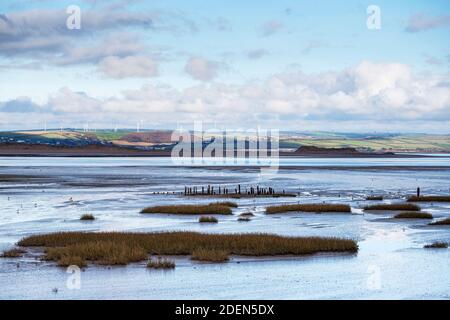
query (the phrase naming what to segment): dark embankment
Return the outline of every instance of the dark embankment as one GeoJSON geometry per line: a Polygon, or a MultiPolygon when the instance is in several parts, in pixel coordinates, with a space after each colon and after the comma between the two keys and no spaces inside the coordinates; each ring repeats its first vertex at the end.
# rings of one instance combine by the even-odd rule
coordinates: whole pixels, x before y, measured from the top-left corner
{"type": "Polygon", "coordinates": [[[229,260],[229,255],[228,251],[219,249],[212,249],[198,248],[200,249],[196,249],[192,252],[191,259],[194,260],[200,261],[215,262],[225,262],[229,260]]]}
{"type": "Polygon", "coordinates": [[[450,225],[450,218],[447,218],[443,220],[439,220],[431,223],[428,225],[450,225]]]}
{"type": "Polygon", "coordinates": [[[420,211],[421,209],[420,207],[414,204],[408,203],[399,203],[397,204],[382,204],[365,206],[363,209],[366,210],[371,211],[420,211]]]}
{"type": "Polygon", "coordinates": [[[431,248],[444,249],[448,248],[448,243],[444,242],[434,242],[434,243],[427,245],[424,246],[424,248],[431,248]]]}
{"type": "Polygon", "coordinates": [[[80,220],[85,221],[91,221],[95,220],[95,217],[91,214],[83,214],[80,218],[80,220]]]}
{"type": "Polygon", "coordinates": [[[368,196],[367,195],[366,200],[371,201],[381,201],[383,200],[383,196],[368,196]]]}
{"type": "Polygon", "coordinates": [[[327,148],[312,146],[301,146],[294,152],[298,155],[311,155],[332,154],[338,154],[349,155],[362,154],[354,148],[327,148]]]}
{"type": "Polygon", "coordinates": [[[410,202],[450,202],[450,196],[410,196],[407,201],[410,202]]]}
{"type": "Polygon", "coordinates": [[[339,148],[327,148],[312,146],[302,146],[293,152],[280,152],[280,156],[286,157],[293,156],[318,157],[339,157],[337,158],[346,157],[357,157],[361,158],[370,157],[396,157],[400,156],[390,152],[366,152],[360,151],[354,148],[349,147],[339,148]]]}
{"type": "Polygon", "coordinates": [[[394,216],[395,219],[433,219],[433,217],[431,214],[423,212],[417,212],[412,211],[414,212],[402,212],[394,216]]]}

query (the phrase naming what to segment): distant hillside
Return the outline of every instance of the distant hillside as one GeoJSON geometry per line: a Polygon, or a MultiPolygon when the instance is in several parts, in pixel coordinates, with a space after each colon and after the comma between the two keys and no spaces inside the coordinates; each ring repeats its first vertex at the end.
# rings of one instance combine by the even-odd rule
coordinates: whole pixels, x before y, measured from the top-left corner
{"type": "MultiPolygon", "coordinates": [[[[406,134],[394,134],[372,133],[368,134],[356,133],[300,132],[281,132],[279,145],[282,151],[294,151],[301,147],[334,148],[342,149],[349,148],[362,152],[416,152],[429,153],[450,152],[450,135],[406,134]]],[[[118,146],[143,150],[170,150],[174,145],[171,139],[172,130],[146,130],[139,132],[130,129],[112,130],[99,130],[86,132],[78,130],[64,130],[32,131],[0,132],[0,144],[9,143],[46,145],[76,147],[90,145],[118,146]]]]}
{"type": "Polygon", "coordinates": [[[71,147],[80,147],[92,145],[113,146],[124,146],[129,148],[146,149],[152,150],[156,148],[161,149],[158,144],[170,144],[170,138],[171,132],[167,131],[156,131],[137,133],[130,130],[99,130],[86,132],[77,130],[50,130],[46,131],[29,131],[7,132],[0,132],[0,143],[32,145],[41,145],[71,147]]]}
{"type": "Polygon", "coordinates": [[[402,135],[388,136],[384,137],[367,135],[363,138],[348,138],[344,137],[338,138],[297,138],[284,136],[280,138],[280,148],[289,148],[294,150],[302,146],[313,146],[323,148],[353,148],[359,151],[380,152],[423,152],[427,153],[438,152],[450,152],[450,135],[432,135],[418,134],[416,135],[402,135]]]}
{"type": "Polygon", "coordinates": [[[130,133],[124,136],[117,140],[121,140],[131,142],[144,142],[148,143],[157,144],[168,143],[168,144],[172,143],[171,140],[172,131],[152,131],[150,132],[138,132],[130,133]]]}
{"type": "Polygon", "coordinates": [[[128,148],[111,145],[98,145],[70,146],[54,145],[32,144],[10,143],[0,144],[0,156],[54,156],[75,157],[79,156],[88,157],[130,156],[170,156],[170,151],[148,150],[140,150],[133,148],[128,148]]]}
{"type": "Polygon", "coordinates": [[[31,144],[53,145],[68,146],[78,146],[102,144],[103,142],[95,134],[88,132],[89,133],[84,133],[73,131],[58,131],[29,131],[7,132],[0,132],[0,143],[8,143],[31,144]]]}

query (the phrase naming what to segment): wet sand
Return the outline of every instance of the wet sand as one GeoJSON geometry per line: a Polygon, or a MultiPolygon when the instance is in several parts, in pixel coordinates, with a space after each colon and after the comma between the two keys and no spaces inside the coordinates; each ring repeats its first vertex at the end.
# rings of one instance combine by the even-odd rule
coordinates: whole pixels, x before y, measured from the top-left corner
{"type": "MultiPolygon", "coordinates": [[[[124,160],[118,163],[105,159],[95,163],[91,161],[41,160],[32,158],[0,167],[0,175],[7,178],[0,182],[0,250],[11,248],[19,240],[27,235],[61,231],[120,231],[149,232],[173,230],[184,230],[213,233],[256,232],[298,236],[330,236],[345,237],[357,240],[360,249],[356,255],[324,254],[300,257],[283,257],[257,258],[233,256],[229,263],[217,264],[192,262],[188,257],[173,257],[177,266],[173,271],[148,270],[143,262],[112,268],[90,265],[81,273],[81,290],[70,290],[66,285],[69,275],[64,268],[58,268],[55,263],[39,261],[34,251],[19,259],[0,259],[0,298],[7,299],[222,299],[444,299],[450,299],[450,257],[449,250],[423,249],[424,245],[437,241],[450,242],[450,228],[445,226],[427,226],[428,221],[392,221],[393,212],[364,212],[361,208],[381,201],[366,201],[365,197],[372,194],[383,195],[386,202],[401,202],[420,185],[425,194],[449,194],[450,165],[438,170],[423,169],[411,170],[402,166],[399,170],[359,168],[355,170],[339,167],[334,170],[315,167],[281,170],[274,176],[261,176],[258,170],[227,168],[220,169],[147,166],[136,166],[124,160]],[[233,187],[238,183],[247,186],[264,185],[299,194],[297,198],[252,198],[234,199],[239,205],[230,216],[217,216],[219,223],[206,225],[198,223],[197,217],[159,214],[142,216],[139,212],[144,206],[192,203],[210,203],[219,199],[209,198],[185,197],[171,192],[182,192],[185,185],[203,185],[207,184],[233,187]],[[333,214],[295,213],[268,215],[264,213],[265,207],[277,204],[293,204],[298,203],[344,203],[352,206],[352,214],[333,214]],[[254,214],[250,222],[242,223],[237,221],[240,214],[249,211],[254,214]],[[79,221],[80,215],[90,213],[97,217],[95,221],[79,221]]],[[[423,211],[432,213],[436,220],[450,217],[450,203],[422,203],[423,211]]]]}

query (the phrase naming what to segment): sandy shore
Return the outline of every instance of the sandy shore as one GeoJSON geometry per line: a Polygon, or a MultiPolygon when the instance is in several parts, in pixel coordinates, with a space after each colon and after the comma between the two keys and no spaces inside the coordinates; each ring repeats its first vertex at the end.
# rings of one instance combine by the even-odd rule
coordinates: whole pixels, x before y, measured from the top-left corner
{"type": "MultiPolygon", "coordinates": [[[[133,158],[115,159],[43,158],[1,158],[0,165],[0,252],[13,248],[21,238],[31,235],[65,231],[108,232],[152,232],[189,231],[215,234],[244,233],[273,233],[285,236],[334,237],[356,239],[360,249],[356,255],[321,254],[312,256],[258,259],[253,257],[230,256],[230,260],[222,264],[201,263],[184,256],[168,257],[176,263],[176,269],[169,271],[148,270],[144,261],[124,266],[103,267],[91,264],[81,273],[81,290],[69,290],[66,285],[70,274],[50,261],[39,261],[39,252],[31,251],[22,258],[0,258],[0,284],[3,289],[0,295],[1,299],[174,299],[207,297],[221,299],[243,296],[258,299],[282,298],[287,299],[309,298],[326,299],[414,299],[448,298],[448,250],[424,249],[425,245],[438,241],[450,242],[448,226],[427,226],[428,221],[391,221],[393,212],[362,212],[363,206],[378,203],[365,200],[368,195],[383,195],[386,202],[402,202],[420,186],[426,194],[447,195],[448,190],[444,183],[450,177],[450,169],[424,172],[425,166],[414,172],[402,167],[394,172],[378,166],[372,171],[363,168],[353,171],[340,167],[330,171],[305,166],[303,171],[281,169],[278,176],[261,176],[258,170],[228,168],[216,171],[201,167],[194,169],[179,166],[169,169],[148,163],[171,163],[162,161],[143,161],[133,158]],[[239,183],[244,186],[264,185],[300,195],[295,198],[251,198],[233,199],[238,205],[230,215],[219,216],[216,224],[200,224],[197,217],[159,214],[144,215],[139,213],[143,207],[180,204],[207,204],[221,199],[182,197],[183,186],[219,185],[233,188],[239,183]],[[266,215],[265,207],[299,203],[337,203],[351,205],[354,214],[313,213],[266,215]],[[367,283],[375,267],[380,269],[380,289],[369,291],[367,283]],[[239,222],[239,216],[252,211],[251,222],[239,222]],[[80,221],[82,214],[94,214],[95,221],[80,221]]],[[[439,220],[449,217],[448,203],[425,203],[420,206],[439,220]]],[[[445,160],[423,158],[416,161],[393,161],[387,164],[407,163],[414,165],[434,163],[445,165],[445,160]]],[[[355,163],[369,165],[375,161],[355,160],[341,162],[351,166],[355,163]]],[[[316,162],[334,165],[335,160],[316,162]]]]}

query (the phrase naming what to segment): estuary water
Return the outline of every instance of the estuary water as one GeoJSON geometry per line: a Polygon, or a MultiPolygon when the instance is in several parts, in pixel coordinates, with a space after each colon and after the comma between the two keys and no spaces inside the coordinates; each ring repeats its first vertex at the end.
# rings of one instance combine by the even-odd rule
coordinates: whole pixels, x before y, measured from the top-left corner
{"type": "MultiPolygon", "coordinates": [[[[247,233],[260,232],[296,236],[334,236],[358,240],[359,250],[357,254],[325,254],[297,257],[254,258],[234,256],[227,263],[217,264],[193,262],[187,257],[173,257],[177,267],[171,271],[148,270],[143,262],[121,267],[102,267],[90,265],[81,272],[81,289],[72,289],[66,285],[71,275],[53,263],[40,261],[37,253],[32,251],[20,258],[0,258],[0,299],[450,299],[450,257],[448,249],[423,249],[424,245],[437,241],[450,242],[450,226],[428,226],[429,221],[415,220],[400,221],[392,219],[393,212],[364,212],[361,207],[378,201],[365,201],[367,195],[383,195],[386,203],[403,201],[420,187],[423,194],[450,195],[450,157],[437,155],[432,157],[404,158],[281,158],[277,172],[265,174],[256,168],[230,165],[218,167],[174,166],[170,158],[74,158],[0,157],[0,251],[12,248],[17,241],[28,235],[60,231],[122,231],[145,232],[173,230],[186,230],[213,233],[247,233]],[[144,206],[212,202],[218,199],[183,197],[184,186],[203,186],[208,184],[234,189],[239,184],[244,188],[257,185],[297,194],[295,198],[232,199],[239,204],[231,216],[218,216],[219,224],[200,225],[194,216],[144,215],[138,213],[144,206]],[[297,213],[270,215],[264,214],[265,206],[283,203],[350,203],[353,214],[317,214],[297,213]],[[249,222],[237,222],[238,214],[250,211],[256,216],[249,222]],[[96,221],[83,222],[78,219],[85,213],[92,213],[96,221]]],[[[450,203],[422,203],[423,211],[432,213],[436,220],[450,217],[450,203]]]]}

